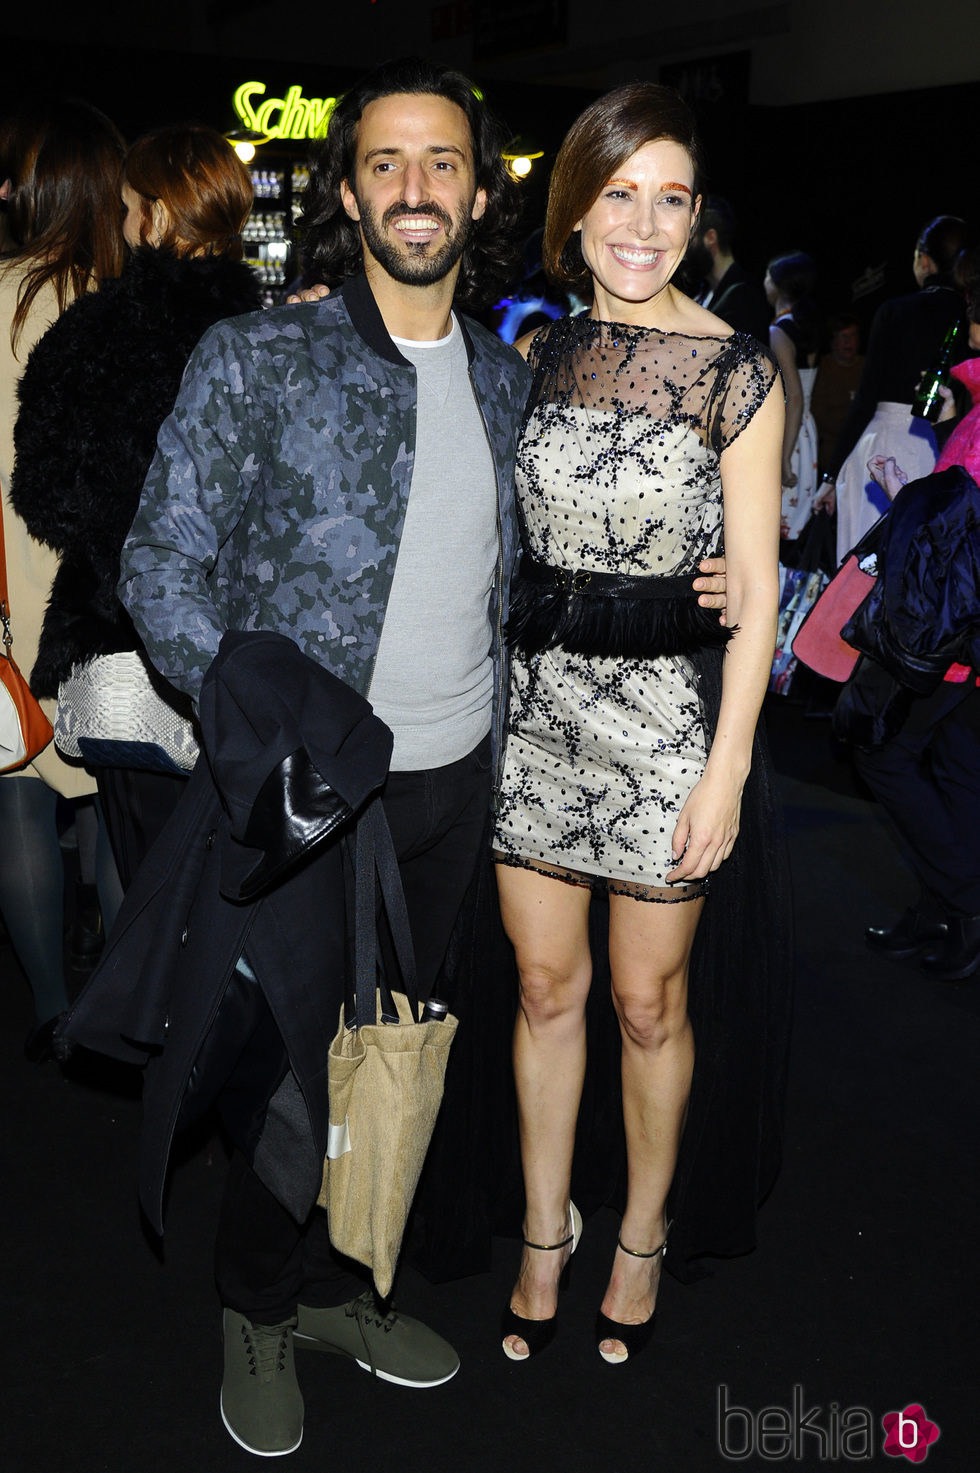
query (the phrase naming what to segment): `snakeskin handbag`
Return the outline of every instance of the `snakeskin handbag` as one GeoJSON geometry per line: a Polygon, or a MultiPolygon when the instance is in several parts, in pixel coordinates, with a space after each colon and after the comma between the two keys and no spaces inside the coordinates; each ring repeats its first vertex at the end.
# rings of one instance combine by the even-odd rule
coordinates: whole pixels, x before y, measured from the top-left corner
{"type": "Polygon", "coordinates": [[[167,683],[150,665],[140,651],[111,653],[74,666],[69,677],[60,683],[53,739],[62,754],[93,766],[111,766],[178,774],[192,770],[199,753],[190,700],[167,683]]]}

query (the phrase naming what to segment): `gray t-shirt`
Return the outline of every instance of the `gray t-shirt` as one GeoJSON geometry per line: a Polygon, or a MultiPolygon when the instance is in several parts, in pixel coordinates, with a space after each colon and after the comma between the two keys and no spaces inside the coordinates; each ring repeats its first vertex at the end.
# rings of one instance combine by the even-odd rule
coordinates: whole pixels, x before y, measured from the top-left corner
{"type": "Polygon", "coordinates": [[[406,518],[369,694],[373,707],[394,733],[393,771],[408,771],[440,767],[462,758],[480,742],[490,728],[492,692],[491,633],[488,608],[497,557],[497,502],[493,462],[483,422],[473,395],[462,333],[454,317],[450,334],[434,343],[394,339],[401,353],[416,366],[418,385],[416,452],[406,518]]]}

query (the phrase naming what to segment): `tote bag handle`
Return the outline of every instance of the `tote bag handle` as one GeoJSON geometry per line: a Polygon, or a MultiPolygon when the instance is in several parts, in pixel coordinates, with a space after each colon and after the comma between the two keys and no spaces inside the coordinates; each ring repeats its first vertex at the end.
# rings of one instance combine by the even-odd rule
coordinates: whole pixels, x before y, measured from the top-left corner
{"type": "Polygon", "coordinates": [[[419,1015],[416,963],[402,884],[389,827],[381,801],[376,796],[358,819],[355,835],[354,997],[352,1014],[349,1002],[346,1017],[347,1026],[357,1028],[379,1022],[398,1024],[399,1016],[391,995],[390,982],[382,976],[380,987],[377,978],[377,908],[376,879],[390,928],[401,975],[402,985],[416,1021],[419,1015]],[[378,1018],[378,990],[381,994],[381,1014],[378,1018]]]}

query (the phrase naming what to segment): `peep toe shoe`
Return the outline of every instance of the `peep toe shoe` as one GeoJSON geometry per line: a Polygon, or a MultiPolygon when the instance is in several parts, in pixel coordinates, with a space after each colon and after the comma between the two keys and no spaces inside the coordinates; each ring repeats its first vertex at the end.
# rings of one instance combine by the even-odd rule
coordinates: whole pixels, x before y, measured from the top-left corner
{"type": "MultiPolygon", "coordinates": [[[[554,1337],[557,1326],[557,1312],[549,1318],[541,1320],[527,1319],[519,1315],[508,1305],[503,1314],[501,1323],[502,1347],[505,1355],[512,1361],[523,1362],[544,1350],[554,1337]],[[527,1355],[519,1355],[506,1342],[513,1335],[523,1340],[529,1349],[527,1355]]],[[[571,1254],[562,1271],[558,1285],[559,1290],[565,1289],[570,1279],[571,1259],[580,1240],[582,1231],[582,1218],[574,1203],[569,1202],[569,1232],[561,1241],[551,1244],[538,1244],[523,1238],[523,1245],[531,1250],[547,1252],[558,1251],[571,1244],[571,1254]]]]}
{"type": "MultiPolygon", "coordinates": [[[[598,1353],[608,1365],[621,1365],[646,1346],[652,1335],[656,1318],[656,1309],[647,1320],[639,1323],[628,1324],[612,1320],[601,1312],[597,1313],[595,1330],[598,1353]],[[604,1351],[601,1347],[604,1340],[616,1340],[623,1345],[625,1354],[604,1351]]],[[[629,1248],[618,1239],[617,1247],[630,1256],[642,1259],[665,1258],[668,1239],[672,1223],[668,1223],[664,1239],[659,1247],[649,1252],[643,1252],[629,1248]]]]}

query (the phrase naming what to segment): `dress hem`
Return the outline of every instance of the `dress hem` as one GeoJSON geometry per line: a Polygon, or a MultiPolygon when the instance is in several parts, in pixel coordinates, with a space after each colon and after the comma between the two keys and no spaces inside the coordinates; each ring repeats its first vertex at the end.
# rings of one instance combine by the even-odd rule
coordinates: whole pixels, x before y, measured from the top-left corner
{"type": "Polygon", "coordinates": [[[664,904],[677,904],[704,898],[710,893],[710,880],[697,881],[685,887],[684,893],[666,896],[649,892],[666,888],[662,886],[650,886],[638,881],[621,881],[612,876],[594,875],[581,871],[556,867],[545,861],[537,861],[522,855],[504,853],[495,850],[492,855],[493,863],[510,867],[526,869],[564,883],[591,889],[595,892],[620,895],[647,903],[664,904]]]}

